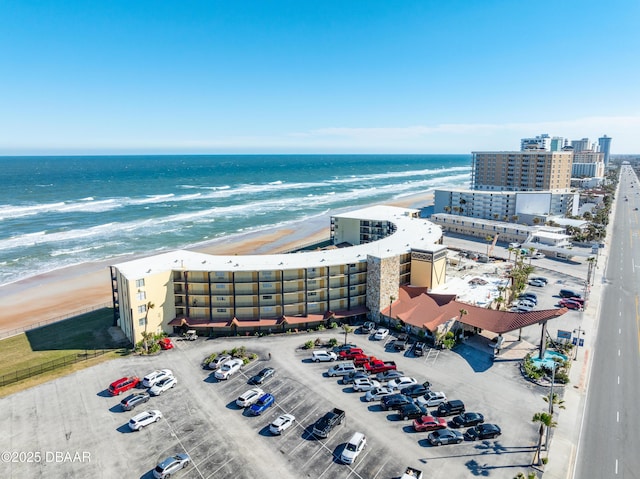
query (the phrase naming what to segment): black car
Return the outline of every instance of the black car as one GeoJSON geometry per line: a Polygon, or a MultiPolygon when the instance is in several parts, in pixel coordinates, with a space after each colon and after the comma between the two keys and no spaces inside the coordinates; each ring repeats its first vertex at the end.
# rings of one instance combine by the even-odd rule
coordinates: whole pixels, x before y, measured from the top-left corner
{"type": "Polygon", "coordinates": [[[451,421],[453,426],[458,427],[463,427],[474,426],[480,424],[484,422],[484,416],[480,413],[470,412],[466,412],[454,417],[451,421]]]}
{"type": "Polygon", "coordinates": [[[438,406],[437,411],[438,416],[447,416],[464,413],[466,411],[464,403],[460,400],[453,400],[442,403],[438,406]]]}
{"type": "Polygon", "coordinates": [[[273,367],[268,367],[263,369],[256,375],[250,378],[249,381],[250,384],[262,384],[269,379],[275,376],[276,371],[273,367]]]}
{"type": "Polygon", "coordinates": [[[497,425],[488,423],[486,424],[481,424],[468,429],[464,435],[466,439],[472,440],[485,439],[492,439],[497,437],[501,435],[501,429],[497,425]]]}
{"type": "Polygon", "coordinates": [[[427,382],[424,384],[414,384],[406,387],[401,390],[400,389],[400,393],[413,398],[425,395],[429,390],[429,383],[427,382]]]}
{"type": "Polygon", "coordinates": [[[561,289],[558,295],[562,298],[581,298],[582,296],[578,293],[574,291],[565,289],[561,289]]]}
{"type": "Polygon", "coordinates": [[[350,384],[354,383],[356,379],[364,379],[369,377],[369,376],[366,372],[362,371],[353,371],[342,377],[341,383],[344,384],[350,384]]]}
{"type": "Polygon", "coordinates": [[[427,407],[421,405],[415,402],[406,405],[399,409],[399,414],[404,420],[420,418],[429,414],[427,407]]]}
{"type": "Polygon", "coordinates": [[[426,344],[423,342],[416,342],[414,346],[413,351],[415,356],[422,356],[424,355],[424,351],[426,348],[426,344]]]}
{"type": "Polygon", "coordinates": [[[393,394],[388,396],[384,396],[381,400],[381,406],[383,410],[399,410],[404,406],[413,402],[412,399],[402,394],[393,394]]]}
{"type": "Polygon", "coordinates": [[[537,295],[533,293],[523,293],[518,296],[518,299],[525,299],[530,301],[537,305],[538,302],[537,295]]]}
{"type": "Polygon", "coordinates": [[[149,393],[145,392],[140,392],[142,393],[137,393],[130,395],[123,399],[120,403],[124,411],[131,411],[137,406],[146,402],[149,401],[150,397],[149,393]]]}
{"type": "Polygon", "coordinates": [[[342,351],[347,351],[351,349],[359,347],[357,345],[349,343],[346,344],[333,347],[333,353],[334,351],[337,355],[338,354],[342,351]]]}

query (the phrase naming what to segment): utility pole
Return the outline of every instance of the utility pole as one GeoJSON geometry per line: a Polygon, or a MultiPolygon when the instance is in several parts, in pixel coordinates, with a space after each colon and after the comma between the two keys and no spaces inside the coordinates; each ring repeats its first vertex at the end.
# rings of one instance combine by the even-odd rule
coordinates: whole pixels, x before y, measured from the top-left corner
{"type": "MultiPolygon", "coordinates": [[[[555,372],[557,367],[557,363],[556,365],[555,361],[552,370],[552,375],[550,391],[549,396],[549,414],[553,419],[553,401],[554,397],[553,389],[555,381],[555,372]]],[[[548,446],[549,442],[550,430],[552,428],[546,427],[545,449],[548,451],[550,447],[548,446]]]]}
{"type": "Polygon", "coordinates": [[[576,339],[575,337],[576,342],[575,344],[576,350],[573,360],[577,360],[578,353],[578,349],[580,346],[580,337],[585,334],[585,331],[581,329],[580,325],[578,328],[573,330],[574,335],[575,334],[577,333],[576,339]]]}

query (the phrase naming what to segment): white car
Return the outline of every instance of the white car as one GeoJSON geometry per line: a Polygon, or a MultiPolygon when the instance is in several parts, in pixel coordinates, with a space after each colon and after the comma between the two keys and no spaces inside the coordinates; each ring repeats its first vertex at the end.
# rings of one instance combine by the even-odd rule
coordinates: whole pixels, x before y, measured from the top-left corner
{"type": "Polygon", "coordinates": [[[244,362],[240,359],[231,359],[222,365],[215,373],[215,378],[219,380],[226,380],[230,378],[234,374],[240,370],[244,362]]]}
{"type": "Polygon", "coordinates": [[[424,395],[417,398],[416,402],[424,406],[431,407],[435,407],[447,401],[446,395],[442,392],[429,391],[424,395]]]}
{"type": "Polygon", "coordinates": [[[207,367],[212,370],[216,370],[222,366],[222,365],[233,358],[230,355],[226,354],[222,354],[213,359],[212,361],[208,363],[207,367]]]}
{"type": "Polygon", "coordinates": [[[288,414],[283,414],[274,420],[270,425],[269,429],[271,433],[275,435],[279,435],[283,433],[287,429],[293,425],[295,421],[295,416],[288,414]]]}
{"type": "Polygon", "coordinates": [[[386,338],[389,334],[389,330],[386,328],[380,328],[375,332],[374,337],[374,339],[378,340],[382,340],[386,338]]]}
{"type": "Polygon", "coordinates": [[[176,386],[177,384],[177,380],[174,376],[170,376],[161,380],[147,391],[153,396],[158,396],[164,392],[176,386]]]}
{"type": "Polygon", "coordinates": [[[312,361],[317,362],[326,362],[333,361],[337,360],[337,355],[335,352],[329,351],[314,351],[312,354],[312,361]]]}
{"type": "Polygon", "coordinates": [[[386,386],[381,386],[370,390],[366,392],[365,399],[366,402],[370,402],[380,400],[382,397],[396,393],[394,390],[386,386]]]}
{"type": "Polygon", "coordinates": [[[352,464],[358,456],[362,451],[366,445],[366,438],[364,434],[357,432],[356,431],[351,438],[345,446],[340,459],[345,464],[352,464]]]}
{"type": "Polygon", "coordinates": [[[128,424],[129,428],[133,431],[139,431],[141,428],[158,421],[162,418],[162,413],[158,410],[149,410],[151,411],[146,411],[139,414],[130,419],[128,424]]]}
{"type": "Polygon", "coordinates": [[[252,388],[247,391],[237,398],[236,403],[239,407],[249,407],[257,402],[258,398],[265,394],[261,388],[252,388]]]}
{"type": "Polygon", "coordinates": [[[368,391],[372,389],[380,387],[381,383],[375,380],[368,378],[363,378],[359,379],[356,379],[353,384],[353,388],[355,391],[362,392],[368,391]]]}
{"type": "Polygon", "coordinates": [[[389,381],[387,386],[395,390],[398,390],[403,388],[415,384],[419,384],[415,378],[409,377],[404,376],[394,380],[389,381]]]}
{"type": "Polygon", "coordinates": [[[161,380],[174,375],[170,369],[163,369],[161,370],[156,370],[151,373],[147,375],[143,378],[142,385],[147,388],[151,388],[152,387],[161,380]]]}
{"type": "Polygon", "coordinates": [[[537,287],[543,287],[546,285],[543,281],[535,279],[530,279],[528,283],[529,285],[537,287]]]}

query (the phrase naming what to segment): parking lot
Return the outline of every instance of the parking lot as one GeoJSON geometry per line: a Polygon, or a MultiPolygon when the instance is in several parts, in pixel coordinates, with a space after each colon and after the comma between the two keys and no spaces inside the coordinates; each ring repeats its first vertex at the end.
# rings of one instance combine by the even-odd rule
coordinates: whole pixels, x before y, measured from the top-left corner
{"type": "Polygon", "coordinates": [[[364,403],[363,395],[324,374],[330,363],[310,363],[310,352],[299,348],[308,339],[335,337],[342,341],[344,334],[328,332],[253,338],[177,341],[175,349],[152,357],[132,357],[108,362],[0,400],[3,413],[0,426],[5,433],[0,440],[1,451],[40,452],[40,460],[27,461],[27,455],[3,463],[5,477],[151,477],[154,465],[171,454],[189,452],[193,463],[177,476],[188,478],[236,477],[385,478],[399,477],[407,464],[417,467],[433,478],[480,476],[510,478],[530,463],[537,438],[537,428],[530,420],[534,413],[544,409],[543,389],[521,379],[517,362],[492,362],[490,349],[463,345],[452,351],[427,351],[423,358],[395,351],[385,345],[394,338],[375,342],[365,335],[351,334],[348,341],[357,343],[365,352],[386,360],[394,360],[402,371],[422,382],[429,379],[433,389],[465,402],[467,411],[483,412],[487,422],[497,423],[504,433],[497,439],[436,447],[428,445],[427,434],[414,432],[410,421],[403,421],[393,412],[382,411],[378,403],[364,403]],[[159,368],[171,368],[178,379],[178,386],[131,412],[122,412],[118,402],[125,396],[110,397],[105,389],[114,379],[129,375],[141,376],[159,368]],[[261,356],[228,381],[218,381],[199,365],[207,355],[240,345],[261,356]],[[246,379],[267,365],[277,368],[277,375],[261,388],[275,396],[276,404],[261,416],[252,417],[235,405],[235,399],[250,387],[246,379]],[[335,406],[346,411],[346,421],[324,440],[315,439],[309,432],[314,422],[335,406]],[[352,466],[344,465],[338,459],[347,441],[356,430],[367,435],[367,447],[352,466]],[[128,418],[147,409],[161,409],[164,418],[136,433],[128,431],[128,418]],[[296,424],[281,436],[271,436],[267,426],[282,412],[296,415],[296,424]]]}

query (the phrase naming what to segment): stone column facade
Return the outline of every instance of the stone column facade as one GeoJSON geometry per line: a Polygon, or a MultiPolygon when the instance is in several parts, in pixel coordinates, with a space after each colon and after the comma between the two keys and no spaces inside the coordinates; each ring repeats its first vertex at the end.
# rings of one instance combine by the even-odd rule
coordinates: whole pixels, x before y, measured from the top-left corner
{"type": "Polygon", "coordinates": [[[379,321],[381,317],[380,311],[386,308],[390,305],[392,296],[397,300],[400,277],[400,260],[399,256],[393,256],[382,258],[369,255],[367,258],[367,293],[366,304],[370,311],[371,317],[374,321],[379,321]]]}

